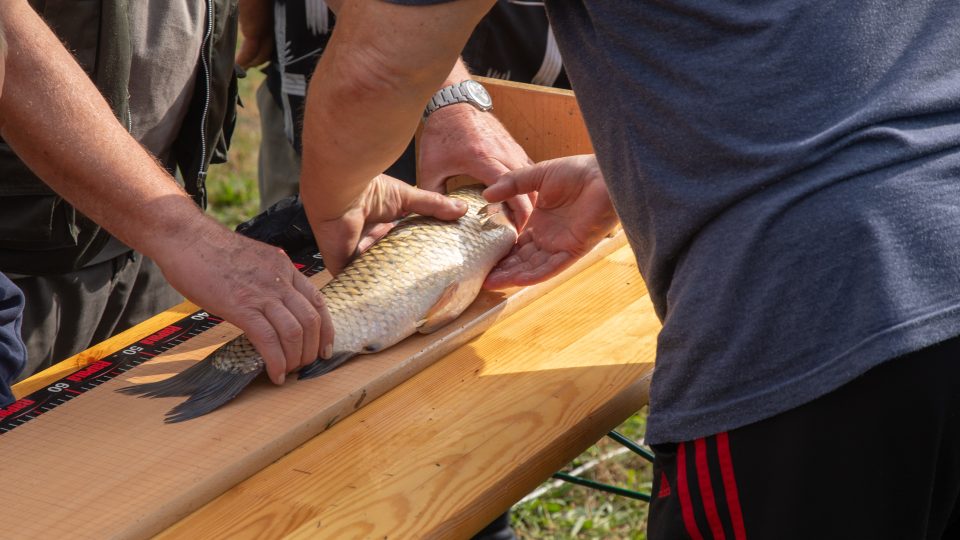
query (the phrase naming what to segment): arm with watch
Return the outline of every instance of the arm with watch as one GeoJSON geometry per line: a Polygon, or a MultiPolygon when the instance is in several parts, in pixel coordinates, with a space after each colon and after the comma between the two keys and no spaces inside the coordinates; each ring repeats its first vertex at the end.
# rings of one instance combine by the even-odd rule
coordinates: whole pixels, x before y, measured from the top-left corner
{"type": "MultiPolygon", "coordinates": [[[[443,192],[447,178],[459,175],[471,176],[490,186],[502,175],[513,170],[531,165],[532,161],[492,113],[494,105],[485,87],[473,80],[462,62],[458,61],[440,90],[431,97],[424,112],[418,160],[419,186],[432,191],[443,192]]],[[[532,211],[531,198],[517,196],[508,202],[519,227],[525,224],[532,211]]]]}
{"type": "MultiPolygon", "coordinates": [[[[530,164],[530,160],[490,113],[480,86],[466,83],[470,75],[457,57],[472,29],[492,3],[485,0],[412,7],[382,2],[345,3],[339,13],[337,29],[319,63],[308,92],[304,117],[301,195],[314,235],[331,271],[337,273],[355,252],[370,223],[387,222],[411,211],[454,220],[466,210],[440,194],[445,178],[466,173],[490,185],[508,170],[530,164]],[[421,142],[421,181],[426,190],[417,190],[381,174],[403,150],[423,119],[427,102],[434,105],[426,116],[421,142]]],[[[522,221],[531,211],[529,199],[517,197],[510,205],[522,221]]]]}

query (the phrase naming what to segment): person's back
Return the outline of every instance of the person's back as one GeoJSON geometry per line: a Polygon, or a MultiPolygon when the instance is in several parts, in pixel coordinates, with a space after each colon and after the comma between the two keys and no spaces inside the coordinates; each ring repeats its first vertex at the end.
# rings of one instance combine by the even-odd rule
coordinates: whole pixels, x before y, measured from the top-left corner
{"type": "Polygon", "coordinates": [[[588,123],[597,154],[664,327],[660,338],[648,438],[652,443],[685,440],[763,419],[829,392],[881,362],[956,335],[960,329],[960,183],[960,32],[960,5],[955,2],[857,2],[695,3],[674,1],[654,4],[623,2],[574,7],[565,2],[547,3],[560,45],[588,123]]]}
{"type": "MultiPolygon", "coordinates": [[[[960,206],[956,182],[960,164],[960,33],[960,6],[953,2],[689,2],[574,2],[550,0],[549,17],[598,155],[558,158],[502,174],[483,194],[492,203],[536,191],[541,195],[515,250],[485,281],[492,287],[527,285],[556,274],[596,244],[613,220],[613,199],[663,323],[651,392],[647,439],[655,452],[649,538],[804,538],[952,538],[960,535],[960,423],[955,411],[960,410],[960,206]]],[[[351,195],[375,189],[370,167],[353,170],[354,162],[384,164],[432,89],[425,81],[442,76],[452,46],[462,42],[492,2],[392,1],[342,13],[337,24],[363,38],[331,45],[304,114],[312,131],[344,133],[336,152],[306,144],[301,192],[309,213],[327,230],[355,225],[351,195]],[[375,49],[383,81],[352,65],[337,46],[375,49]],[[376,88],[348,104],[324,102],[320,97],[344,95],[361,83],[376,88]],[[386,18],[415,36],[397,40],[376,21],[386,18]],[[342,201],[330,196],[344,184],[342,201]]],[[[321,246],[324,255],[350,253],[357,242],[350,239],[321,246]]]]}

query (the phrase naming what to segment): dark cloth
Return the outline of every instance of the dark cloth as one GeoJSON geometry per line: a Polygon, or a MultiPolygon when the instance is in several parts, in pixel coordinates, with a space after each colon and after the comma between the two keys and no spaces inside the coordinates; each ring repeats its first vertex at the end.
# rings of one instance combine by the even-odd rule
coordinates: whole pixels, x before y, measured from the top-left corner
{"type": "Polygon", "coordinates": [[[878,366],[838,390],[792,410],[748,426],[693,441],[655,445],[654,480],[648,534],[651,540],[687,538],[880,539],[960,538],[960,340],[956,338],[878,366]]]}
{"type": "MultiPolygon", "coordinates": [[[[816,399],[885,361],[960,334],[960,92],[960,32],[960,4],[947,0],[911,2],[787,1],[748,7],[730,3],[550,1],[548,14],[615,205],[663,325],[651,389],[647,439],[652,443],[688,440],[756,422],[816,399]]],[[[398,0],[402,3],[437,3],[431,0],[398,0]]]]}
{"type": "Polygon", "coordinates": [[[944,0],[892,3],[880,1],[779,2],[747,7],[727,2],[690,3],[673,0],[662,3],[548,1],[548,13],[614,202],[663,325],[652,384],[647,439],[652,443],[688,440],[756,422],[815,399],[885,361],[960,334],[960,56],[960,3],[944,0]]]}
{"type": "MultiPolygon", "coordinates": [[[[500,0],[480,22],[462,52],[462,58],[473,74],[561,88],[569,88],[558,49],[550,31],[543,2],[524,2],[520,4],[500,0]]],[[[335,24],[335,17],[322,1],[293,2],[277,0],[274,5],[275,37],[276,45],[272,61],[266,69],[268,87],[280,107],[284,110],[286,135],[298,153],[302,152],[301,136],[303,107],[309,79],[332,34],[335,24]]],[[[413,144],[387,173],[410,183],[416,181],[413,144]]]]}
{"type": "Polygon", "coordinates": [[[25,378],[73,355],[181,302],[183,297],[166,282],[156,264],[135,251],[98,264],[56,276],[26,277],[13,280],[29,300],[23,314],[23,334],[27,349],[27,366],[20,378],[25,378]]]}
{"type": "Polygon", "coordinates": [[[299,196],[295,195],[282,199],[254,217],[236,226],[236,232],[259,241],[279,247],[290,253],[296,252],[309,247],[316,247],[316,242],[299,196]]]}
{"type": "Polygon", "coordinates": [[[26,361],[26,351],[21,336],[22,313],[24,306],[24,297],[20,290],[4,275],[0,272],[0,408],[14,402],[10,387],[24,368],[26,361]]]}
{"type": "Polygon", "coordinates": [[[510,523],[510,513],[508,511],[496,518],[475,535],[471,537],[471,540],[516,540],[516,535],[510,523]]]}

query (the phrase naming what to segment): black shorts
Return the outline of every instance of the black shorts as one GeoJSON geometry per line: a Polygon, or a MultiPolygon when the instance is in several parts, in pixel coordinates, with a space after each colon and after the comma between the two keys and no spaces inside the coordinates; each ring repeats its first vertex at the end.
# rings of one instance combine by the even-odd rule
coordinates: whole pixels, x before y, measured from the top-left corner
{"type": "Polygon", "coordinates": [[[685,538],[704,539],[889,539],[960,538],[960,337],[882,364],[839,389],[805,405],[751,425],[693,441],[655,446],[654,480],[648,530],[650,540],[685,538]]]}

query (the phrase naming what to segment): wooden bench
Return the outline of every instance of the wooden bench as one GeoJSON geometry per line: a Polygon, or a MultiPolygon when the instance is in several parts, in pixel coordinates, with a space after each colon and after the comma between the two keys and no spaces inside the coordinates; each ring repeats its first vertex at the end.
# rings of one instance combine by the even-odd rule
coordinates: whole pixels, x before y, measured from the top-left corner
{"type": "MultiPolygon", "coordinates": [[[[341,538],[468,537],[645,404],[659,327],[631,253],[620,236],[610,241],[595,260],[537,289],[486,297],[447,335],[421,337],[399,346],[404,360],[446,339],[450,349],[429,362],[411,364],[399,375],[391,362],[372,361],[345,366],[343,378],[332,381],[344,387],[353,414],[325,419],[320,413],[254,412],[270,407],[299,411],[330,406],[303,383],[274,389],[262,384],[210,416],[173,426],[160,423],[163,412],[176,400],[138,400],[109,391],[114,380],[1,437],[0,477],[12,488],[0,512],[6,530],[22,536],[118,537],[267,538],[306,537],[341,538]],[[368,375],[377,369],[391,370],[381,397],[351,394],[351,380],[361,380],[375,393],[368,375]],[[471,319],[483,322],[479,336],[465,343],[456,340],[457,329],[468,328],[471,319]]],[[[543,135],[570,142],[569,130],[537,129],[530,115],[564,119],[574,127],[580,120],[568,93],[489,83],[500,115],[536,160],[585,150],[568,145],[559,155],[543,135]],[[532,135],[523,135],[522,123],[530,124],[532,135]]],[[[160,329],[197,309],[186,302],[15,386],[22,396],[160,329]]],[[[181,369],[184,357],[195,359],[232,335],[225,325],[189,341],[196,343],[171,361],[181,369]]],[[[138,371],[169,372],[162,362],[151,362],[128,373],[134,379],[138,371]]]]}

